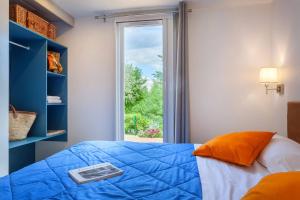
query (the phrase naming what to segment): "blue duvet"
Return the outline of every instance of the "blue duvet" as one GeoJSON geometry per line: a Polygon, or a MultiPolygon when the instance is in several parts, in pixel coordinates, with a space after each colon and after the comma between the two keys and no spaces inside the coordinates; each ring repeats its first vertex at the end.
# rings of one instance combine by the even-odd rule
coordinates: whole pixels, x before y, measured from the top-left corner
{"type": "Polygon", "coordinates": [[[125,199],[130,199],[179,200],[202,199],[201,185],[196,160],[192,153],[195,147],[191,144],[167,144],[145,143],[121,142],[92,141],[90,142],[85,142],[75,145],[48,158],[20,170],[10,175],[0,179],[0,200],[42,199],[53,200],[84,200],[91,199],[96,200],[125,199]],[[123,175],[102,181],[92,182],[79,185],[74,182],[68,175],[68,170],[105,162],[109,162],[125,171],[123,175]]]}

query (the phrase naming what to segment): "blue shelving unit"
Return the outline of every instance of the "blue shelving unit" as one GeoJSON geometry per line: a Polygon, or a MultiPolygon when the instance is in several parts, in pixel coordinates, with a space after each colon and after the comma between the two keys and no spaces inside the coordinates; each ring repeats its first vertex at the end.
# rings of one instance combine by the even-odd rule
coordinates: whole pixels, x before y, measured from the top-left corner
{"type": "Polygon", "coordinates": [[[65,106],[67,104],[61,103],[48,103],[47,106],[65,106]]]}
{"type": "Polygon", "coordinates": [[[11,149],[23,146],[24,145],[35,143],[41,141],[43,141],[51,139],[58,136],[62,136],[60,135],[52,135],[54,136],[49,135],[51,136],[38,137],[32,136],[27,138],[23,140],[10,142],[9,147],[11,149]]]}
{"type": "Polygon", "coordinates": [[[12,42],[10,46],[10,103],[15,106],[18,110],[32,111],[37,113],[37,117],[35,122],[28,135],[28,139],[10,142],[9,146],[10,152],[10,173],[36,161],[35,160],[35,143],[41,141],[67,141],[68,128],[67,123],[67,104],[68,98],[67,93],[67,79],[68,65],[67,61],[68,55],[68,49],[64,46],[55,42],[12,21],[9,22],[10,35],[10,41],[12,42]],[[47,71],[47,51],[52,51],[59,52],[61,56],[61,63],[64,69],[63,74],[58,74],[47,71]],[[56,96],[60,96],[63,102],[60,104],[47,104],[47,95],[56,96]],[[47,134],[49,130],[64,130],[64,134],[50,136],[47,134]]]}
{"type": "Polygon", "coordinates": [[[64,78],[67,77],[63,74],[59,74],[47,71],[47,76],[50,78],[64,78]]]}

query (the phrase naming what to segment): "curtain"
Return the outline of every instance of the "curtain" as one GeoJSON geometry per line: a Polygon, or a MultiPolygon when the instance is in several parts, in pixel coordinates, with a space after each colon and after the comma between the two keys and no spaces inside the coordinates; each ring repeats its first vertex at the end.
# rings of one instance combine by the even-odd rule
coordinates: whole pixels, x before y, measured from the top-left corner
{"type": "Polygon", "coordinates": [[[189,93],[188,70],[188,48],[187,41],[188,37],[187,32],[187,23],[186,6],[186,2],[180,2],[177,23],[177,35],[176,54],[175,77],[175,84],[174,82],[175,89],[174,126],[174,135],[175,143],[189,143],[190,141],[189,113],[189,93]]]}

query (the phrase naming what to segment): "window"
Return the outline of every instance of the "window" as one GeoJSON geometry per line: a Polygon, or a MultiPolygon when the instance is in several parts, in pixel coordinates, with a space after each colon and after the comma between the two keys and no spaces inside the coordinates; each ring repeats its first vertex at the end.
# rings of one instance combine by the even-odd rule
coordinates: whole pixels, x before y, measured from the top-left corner
{"type": "Polygon", "coordinates": [[[164,134],[168,128],[168,111],[170,107],[170,101],[167,101],[172,87],[172,62],[173,54],[169,50],[169,44],[173,45],[173,42],[167,42],[174,37],[168,36],[173,32],[169,30],[168,24],[169,16],[164,15],[159,17],[147,17],[142,20],[124,20],[117,22],[117,110],[116,115],[117,133],[116,138],[119,140],[124,140],[140,142],[162,142],[168,140],[168,136],[164,134]]]}

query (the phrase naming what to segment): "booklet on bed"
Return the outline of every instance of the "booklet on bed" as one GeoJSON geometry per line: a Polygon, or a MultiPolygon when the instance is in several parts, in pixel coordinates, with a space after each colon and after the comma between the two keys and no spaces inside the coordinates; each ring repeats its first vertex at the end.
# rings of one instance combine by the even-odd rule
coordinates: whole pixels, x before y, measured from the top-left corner
{"type": "Polygon", "coordinates": [[[69,174],[73,180],[77,182],[79,184],[86,183],[92,181],[101,180],[111,178],[123,174],[123,171],[113,165],[109,163],[100,163],[102,164],[98,164],[81,168],[75,169],[69,171],[69,174]]]}

